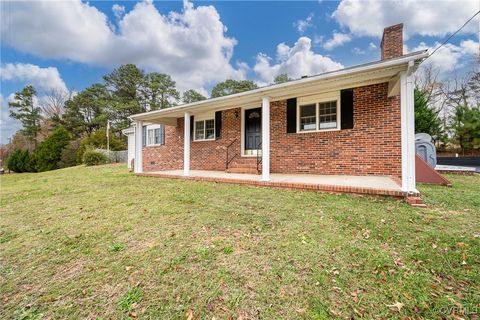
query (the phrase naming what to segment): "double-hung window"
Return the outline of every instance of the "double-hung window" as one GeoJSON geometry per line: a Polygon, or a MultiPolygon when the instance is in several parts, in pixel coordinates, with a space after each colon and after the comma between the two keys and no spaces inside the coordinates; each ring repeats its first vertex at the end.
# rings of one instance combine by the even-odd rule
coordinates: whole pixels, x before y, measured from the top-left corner
{"type": "Polygon", "coordinates": [[[300,130],[303,131],[317,130],[316,123],[316,104],[308,104],[310,105],[306,105],[300,106],[300,130]]]}
{"type": "Polygon", "coordinates": [[[145,131],[147,131],[147,146],[152,146],[161,145],[165,143],[165,138],[164,125],[160,125],[159,127],[155,128],[149,128],[145,131]]]}
{"type": "Polygon", "coordinates": [[[322,98],[321,96],[317,98],[311,98],[299,99],[297,118],[298,116],[298,132],[318,131],[327,130],[334,130],[340,128],[339,119],[339,103],[337,98],[322,98]]]}
{"type": "Polygon", "coordinates": [[[194,128],[194,134],[195,132],[194,139],[195,141],[214,140],[215,138],[215,123],[214,119],[209,119],[205,120],[195,121],[194,128]]]}
{"type": "Polygon", "coordinates": [[[320,130],[325,129],[336,129],[337,127],[337,101],[331,101],[327,102],[323,102],[318,104],[319,108],[319,128],[320,130]]]}

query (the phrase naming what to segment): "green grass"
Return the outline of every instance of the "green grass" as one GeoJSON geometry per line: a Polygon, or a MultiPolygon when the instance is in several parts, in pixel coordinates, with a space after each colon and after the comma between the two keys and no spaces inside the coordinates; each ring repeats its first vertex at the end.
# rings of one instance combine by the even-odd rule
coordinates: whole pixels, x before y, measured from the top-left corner
{"type": "Polygon", "coordinates": [[[447,176],[454,183],[452,188],[424,185],[419,187],[430,208],[417,210],[396,199],[352,196],[133,176],[122,165],[108,165],[96,167],[76,167],[44,173],[7,175],[0,178],[0,319],[38,319],[79,318],[124,319],[135,317],[145,319],[184,319],[193,313],[193,319],[249,319],[416,318],[433,319],[446,317],[444,309],[478,309],[480,297],[480,176],[447,176]]]}

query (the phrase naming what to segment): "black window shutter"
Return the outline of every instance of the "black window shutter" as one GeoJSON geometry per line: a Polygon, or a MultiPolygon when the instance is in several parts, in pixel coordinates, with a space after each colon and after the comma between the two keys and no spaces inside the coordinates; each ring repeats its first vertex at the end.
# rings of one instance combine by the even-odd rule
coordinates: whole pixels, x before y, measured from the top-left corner
{"type": "Polygon", "coordinates": [[[190,135],[191,141],[193,141],[194,133],[194,116],[191,116],[190,119],[190,135]]]}
{"type": "Polygon", "coordinates": [[[147,126],[142,126],[142,146],[144,147],[146,146],[147,134],[147,126]]]}
{"type": "Polygon", "coordinates": [[[346,90],[341,90],[341,129],[353,129],[354,125],[354,116],[353,93],[353,89],[344,89],[346,90]]]}
{"type": "Polygon", "coordinates": [[[219,111],[215,112],[215,137],[216,139],[220,139],[221,138],[222,120],[222,111],[219,111]]]}
{"type": "Polygon", "coordinates": [[[165,143],[165,125],[161,124],[163,125],[160,125],[160,144],[164,145],[165,143]]]}
{"type": "Polygon", "coordinates": [[[296,133],[297,119],[296,120],[297,114],[296,107],[297,103],[297,99],[296,98],[292,98],[287,100],[287,133],[296,133]]]}

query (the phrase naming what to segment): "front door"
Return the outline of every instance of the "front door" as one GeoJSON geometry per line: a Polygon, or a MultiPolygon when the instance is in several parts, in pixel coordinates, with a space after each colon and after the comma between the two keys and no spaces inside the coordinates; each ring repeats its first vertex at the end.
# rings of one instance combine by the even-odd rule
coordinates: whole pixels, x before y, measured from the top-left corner
{"type": "Polygon", "coordinates": [[[245,150],[248,155],[248,150],[252,151],[253,150],[257,150],[261,149],[261,108],[257,108],[253,109],[245,109],[245,150]]]}

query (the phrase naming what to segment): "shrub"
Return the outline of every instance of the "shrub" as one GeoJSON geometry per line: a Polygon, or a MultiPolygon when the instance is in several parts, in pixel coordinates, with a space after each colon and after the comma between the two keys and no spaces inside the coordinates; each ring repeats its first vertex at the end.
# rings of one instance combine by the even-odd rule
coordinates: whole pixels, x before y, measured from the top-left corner
{"type": "Polygon", "coordinates": [[[70,143],[62,150],[60,160],[58,163],[58,167],[60,168],[64,168],[74,166],[77,164],[77,153],[80,147],[80,140],[78,139],[76,140],[70,141],[70,143]]]}
{"type": "Polygon", "coordinates": [[[58,169],[58,163],[60,160],[63,149],[67,146],[70,140],[70,136],[66,129],[62,127],[58,127],[38,146],[34,152],[34,156],[36,163],[36,168],[38,172],[47,171],[51,170],[58,169]]]}
{"type": "Polygon", "coordinates": [[[18,173],[27,172],[35,172],[34,159],[27,150],[22,150],[18,149],[13,151],[7,160],[7,166],[10,170],[18,173]]]}
{"type": "MultiPolygon", "coordinates": [[[[77,152],[77,164],[82,163],[83,155],[86,150],[90,147],[104,149],[108,148],[107,147],[106,129],[99,129],[90,135],[82,139],[80,147],[77,152]]],[[[122,139],[117,137],[114,133],[110,132],[109,143],[110,150],[115,151],[123,150],[127,149],[126,143],[122,139]]]]}
{"type": "Polygon", "coordinates": [[[89,166],[104,164],[108,163],[108,157],[102,153],[94,150],[92,149],[87,148],[83,155],[83,163],[89,166]]]}

